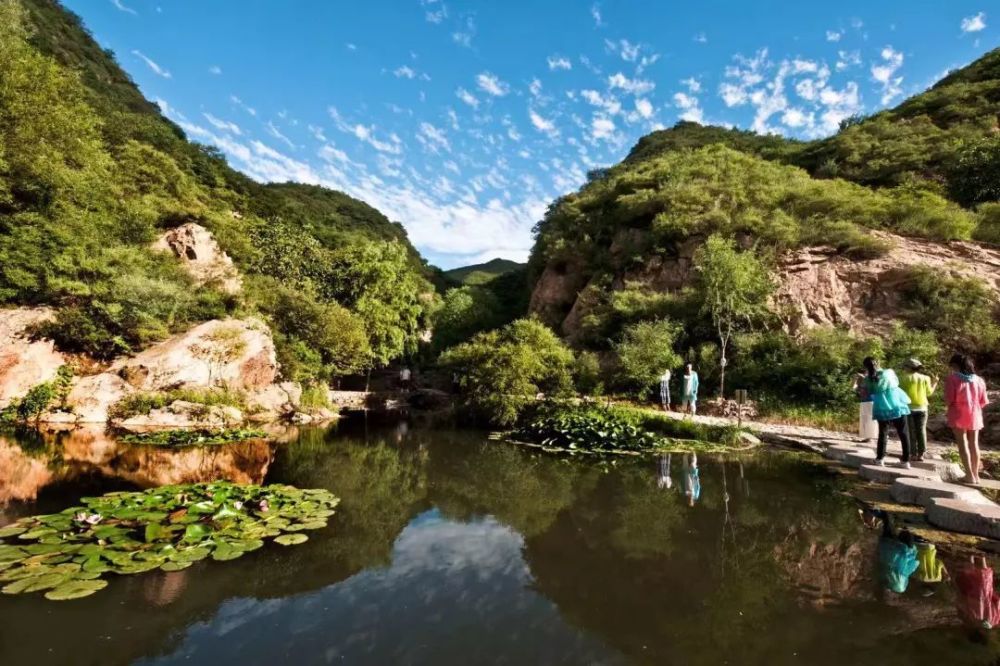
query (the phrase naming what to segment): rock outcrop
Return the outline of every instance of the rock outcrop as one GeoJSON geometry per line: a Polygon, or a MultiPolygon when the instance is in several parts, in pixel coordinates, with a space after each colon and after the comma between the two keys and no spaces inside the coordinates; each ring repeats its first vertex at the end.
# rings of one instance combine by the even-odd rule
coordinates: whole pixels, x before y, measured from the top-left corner
{"type": "Polygon", "coordinates": [[[153,249],[170,252],[179,259],[186,270],[198,284],[214,283],[224,292],[232,294],[238,293],[242,287],[242,280],[231,259],[219,246],[211,232],[200,225],[193,223],[188,223],[169,230],[154,242],[153,249]]]}
{"type": "Polygon", "coordinates": [[[11,402],[24,396],[33,386],[54,379],[60,367],[66,363],[66,358],[54,348],[51,340],[31,340],[28,335],[30,327],[50,320],[55,313],[49,308],[18,308],[0,310],[0,409],[8,406],[11,402]]]}
{"type": "MultiPolygon", "coordinates": [[[[937,242],[872,231],[873,236],[888,243],[892,249],[883,256],[872,259],[851,258],[828,247],[801,248],[787,253],[779,259],[777,270],[778,285],[773,305],[788,330],[794,332],[817,326],[837,326],[862,335],[884,335],[901,316],[901,298],[899,292],[907,267],[923,265],[945,274],[978,278],[1000,295],[1000,249],[970,242],[937,242]]],[[[616,265],[631,267],[612,277],[611,289],[623,289],[627,283],[638,283],[658,292],[674,292],[692,284],[695,278],[693,256],[704,239],[695,237],[680,243],[668,253],[652,254],[646,250],[643,230],[619,231],[609,249],[616,265]],[[638,264],[631,260],[633,256],[647,258],[638,264]]],[[[580,333],[580,322],[593,306],[584,288],[600,276],[590,276],[581,262],[563,262],[545,267],[532,293],[530,311],[572,339],[580,333]]],[[[750,239],[740,238],[745,247],[750,239]]]]}

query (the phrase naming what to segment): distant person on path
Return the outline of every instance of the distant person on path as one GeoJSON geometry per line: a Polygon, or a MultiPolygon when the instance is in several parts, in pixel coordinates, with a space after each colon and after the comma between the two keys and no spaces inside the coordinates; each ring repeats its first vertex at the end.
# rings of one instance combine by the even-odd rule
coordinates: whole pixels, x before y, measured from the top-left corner
{"type": "Polygon", "coordinates": [[[859,438],[864,441],[869,441],[877,438],[878,432],[878,426],[873,416],[872,405],[872,400],[866,387],[866,373],[858,373],[855,377],[855,381],[852,387],[860,402],[859,415],[859,438]]]}
{"type": "Polygon", "coordinates": [[[684,454],[683,463],[683,476],[684,494],[688,501],[689,506],[693,507],[700,496],[701,488],[699,471],[697,463],[697,453],[693,453],[684,454]]]}
{"type": "Polygon", "coordinates": [[[927,437],[926,432],[926,426],[928,417],[929,397],[936,390],[938,383],[937,377],[932,377],[922,372],[923,365],[918,359],[912,358],[904,363],[904,371],[900,379],[900,386],[910,399],[910,413],[907,419],[908,433],[910,437],[912,449],[911,459],[915,461],[921,461],[926,450],[927,437]]]}
{"type": "Polygon", "coordinates": [[[985,381],[975,373],[974,363],[969,356],[962,354],[955,354],[949,363],[953,371],[945,380],[945,399],[947,406],[947,422],[953,431],[956,443],[969,481],[974,484],[980,484],[980,465],[979,432],[984,426],[982,410],[988,404],[985,381]]]}
{"type": "Polygon", "coordinates": [[[692,415],[696,414],[697,404],[697,397],[699,386],[699,378],[691,363],[687,363],[685,367],[685,373],[682,378],[682,400],[681,405],[682,411],[686,411],[692,415]]]}
{"type": "Polygon", "coordinates": [[[662,408],[666,411],[671,411],[670,386],[670,382],[672,374],[670,370],[666,369],[660,377],[660,397],[662,408]]]}
{"type": "Polygon", "coordinates": [[[399,382],[400,386],[403,391],[409,391],[411,387],[411,370],[407,367],[409,366],[405,366],[400,369],[399,376],[399,382]]]}
{"type": "Polygon", "coordinates": [[[899,379],[892,369],[881,369],[878,362],[873,357],[866,357],[863,362],[865,373],[865,387],[872,401],[873,416],[878,423],[878,431],[876,465],[883,465],[887,446],[889,425],[894,427],[900,439],[902,450],[902,467],[910,468],[910,449],[905,417],[909,415],[909,397],[899,387],[899,379]]]}

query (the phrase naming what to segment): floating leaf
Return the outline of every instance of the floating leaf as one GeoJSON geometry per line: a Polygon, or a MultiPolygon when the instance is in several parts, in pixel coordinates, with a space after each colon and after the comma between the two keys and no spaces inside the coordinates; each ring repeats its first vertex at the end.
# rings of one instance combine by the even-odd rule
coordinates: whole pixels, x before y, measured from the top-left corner
{"type": "Polygon", "coordinates": [[[294,533],[292,534],[286,534],[279,536],[274,539],[276,543],[284,546],[288,546],[300,544],[308,540],[308,536],[300,533],[294,533]]]}
{"type": "Polygon", "coordinates": [[[169,561],[160,566],[160,570],[167,572],[179,571],[192,566],[193,562],[189,561],[169,561]]]}
{"type": "Polygon", "coordinates": [[[0,529],[0,538],[10,537],[19,535],[26,532],[27,529],[16,524],[1,528],[0,529]]]}
{"type": "Polygon", "coordinates": [[[60,601],[80,598],[88,596],[106,587],[108,583],[104,580],[73,580],[64,583],[47,592],[45,596],[48,600],[60,601]]]}

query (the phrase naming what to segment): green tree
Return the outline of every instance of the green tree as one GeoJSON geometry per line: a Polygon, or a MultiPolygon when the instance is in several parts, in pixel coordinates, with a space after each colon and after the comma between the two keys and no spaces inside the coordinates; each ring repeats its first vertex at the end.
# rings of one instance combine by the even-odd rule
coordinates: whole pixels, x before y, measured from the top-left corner
{"type": "Polygon", "coordinates": [[[676,369],[683,360],[673,349],[680,332],[680,326],[672,321],[663,320],[640,322],[625,327],[621,341],[615,345],[618,363],[618,372],[621,382],[640,395],[644,395],[666,369],[676,369]]]}
{"type": "Polygon", "coordinates": [[[440,307],[435,314],[433,340],[436,349],[444,349],[469,339],[474,334],[494,327],[502,323],[498,318],[500,307],[499,301],[492,291],[484,287],[475,285],[468,285],[448,290],[440,307]]]}
{"type": "Polygon", "coordinates": [[[734,241],[713,234],[695,254],[695,262],[698,272],[698,286],[703,302],[702,313],[710,317],[716,330],[720,353],[720,397],[724,396],[726,367],[728,362],[727,353],[734,334],[768,315],[767,303],[774,286],[766,266],[752,251],[738,251],[734,241]]]}
{"type": "Polygon", "coordinates": [[[479,333],[469,341],[445,351],[440,358],[441,364],[456,373],[464,404],[477,416],[497,426],[508,427],[513,426],[524,409],[535,401],[539,391],[551,396],[568,393],[572,385],[571,371],[574,355],[550,329],[534,319],[519,319],[498,330],[479,333]]]}

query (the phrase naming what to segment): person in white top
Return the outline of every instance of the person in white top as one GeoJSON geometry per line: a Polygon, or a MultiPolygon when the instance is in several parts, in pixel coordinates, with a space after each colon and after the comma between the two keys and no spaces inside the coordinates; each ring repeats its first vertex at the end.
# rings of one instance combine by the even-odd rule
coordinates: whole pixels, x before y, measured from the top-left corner
{"type": "Polygon", "coordinates": [[[666,411],[671,411],[671,406],[670,389],[671,371],[667,368],[660,377],[660,396],[662,408],[666,411]]]}
{"type": "Polygon", "coordinates": [[[400,385],[403,390],[409,390],[411,383],[411,372],[409,368],[404,366],[399,373],[399,379],[400,385]]]}

